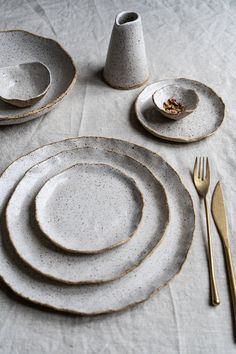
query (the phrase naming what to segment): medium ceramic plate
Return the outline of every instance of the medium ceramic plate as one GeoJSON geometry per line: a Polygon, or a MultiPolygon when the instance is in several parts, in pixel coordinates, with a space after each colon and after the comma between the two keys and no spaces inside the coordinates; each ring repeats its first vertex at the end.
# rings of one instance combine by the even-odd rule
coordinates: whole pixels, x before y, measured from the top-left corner
{"type": "Polygon", "coordinates": [[[210,88],[200,82],[182,78],[178,79],[164,80],[157,82],[146,87],[138,96],[135,105],[135,109],[137,118],[144,128],[157,137],[167,140],[178,142],[183,142],[187,143],[200,140],[213,134],[221,125],[224,118],[225,106],[221,98],[210,88]],[[168,85],[173,85],[180,86],[186,89],[194,90],[197,94],[199,98],[199,102],[197,108],[190,114],[186,117],[178,121],[171,120],[163,116],[156,108],[153,102],[152,97],[156,90],[168,85]]]}
{"type": "Polygon", "coordinates": [[[46,38],[21,30],[11,30],[9,31],[0,31],[0,46],[2,49],[0,53],[0,67],[12,66],[28,62],[40,62],[45,65],[49,69],[51,76],[51,85],[45,96],[37,103],[34,106],[26,108],[16,108],[0,100],[0,125],[22,123],[38,117],[46,113],[50,110],[55,107],[56,104],[62,100],[74,83],[76,78],[76,68],[69,54],[54,40],[46,38]]]}
{"type": "Polygon", "coordinates": [[[41,189],[36,197],[35,201],[36,219],[40,228],[49,239],[58,246],[65,250],[70,252],[89,253],[98,253],[118,246],[128,241],[134,234],[137,229],[142,217],[143,202],[143,198],[135,181],[117,169],[108,165],[102,164],[88,164],[84,163],[75,165],[48,180],[41,189]]]}
{"type": "Polygon", "coordinates": [[[63,152],[35,166],[27,172],[16,188],[9,202],[6,212],[7,225],[11,241],[20,257],[30,266],[42,274],[62,282],[73,284],[107,282],[118,278],[138,266],[152,251],[162,238],[169,220],[169,211],[165,191],[160,183],[146,167],[132,158],[115,152],[89,147],[63,152]],[[74,255],[60,252],[46,243],[39,229],[35,227],[34,216],[34,199],[42,185],[50,178],[69,167],[81,162],[90,163],[103,163],[108,164],[128,175],[135,180],[143,196],[144,201],[143,216],[140,224],[134,236],[125,244],[106,252],[94,255],[74,255]]]}
{"type": "Polygon", "coordinates": [[[16,254],[10,243],[3,223],[0,224],[1,229],[0,246],[0,274],[5,283],[18,295],[35,303],[61,311],[77,314],[91,315],[119,311],[135,305],[144,301],[164,286],[179,273],[186,259],[193,237],[195,222],[193,205],[191,197],[175,171],[168,163],[157,154],[137,145],[123,141],[114,139],[87,137],[62,141],[45,146],[15,161],[0,177],[0,208],[2,216],[8,200],[17,184],[27,170],[34,165],[47,158],[66,149],[88,146],[113,150],[119,153],[127,154],[147,165],[157,178],[165,185],[171,213],[171,221],[166,234],[161,243],[139,267],[118,280],[107,284],[76,286],[62,285],[38,275],[23,263],[16,254]]]}

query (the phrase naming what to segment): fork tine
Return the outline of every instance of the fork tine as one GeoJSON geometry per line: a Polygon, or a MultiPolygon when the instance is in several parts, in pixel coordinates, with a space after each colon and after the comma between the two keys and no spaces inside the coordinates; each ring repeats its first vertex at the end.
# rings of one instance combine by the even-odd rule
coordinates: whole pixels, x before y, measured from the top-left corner
{"type": "Polygon", "coordinates": [[[202,163],[202,159],[200,156],[199,160],[198,173],[198,178],[201,179],[201,175],[202,163]]]}
{"type": "Polygon", "coordinates": [[[196,156],[195,160],[193,173],[194,177],[197,177],[198,175],[198,169],[197,171],[198,163],[198,159],[196,156]]]}
{"type": "Polygon", "coordinates": [[[198,157],[198,178],[200,178],[201,164],[201,157],[198,157]]]}
{"type": "Polygon", "coordinates": [[[203,157],[202,160],[202,180],[204,180],[205,176],[205,157],[203,157]]]}
{"type": "Polygon", "coordinates": [[[206,177],[209,181],[210,179],[210,170],[208,157],[206,157],[206,177]]]}

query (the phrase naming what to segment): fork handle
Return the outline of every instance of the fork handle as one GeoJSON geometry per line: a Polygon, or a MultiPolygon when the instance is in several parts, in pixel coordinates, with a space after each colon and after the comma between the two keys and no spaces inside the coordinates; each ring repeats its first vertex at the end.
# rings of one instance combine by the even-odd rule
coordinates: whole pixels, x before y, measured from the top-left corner
{"type": "Polygon", "coordinates": [[[211,230],[209,212],[208,205],[206,197],[205,196],[204,201],[206,217],[207,230],[208,242],[208,254],[209,270],[210,284],[211,298],[211,302],[213,306],[219,305],[220,303],[220,299],[216,283],[216,280],[214,268],[214,263],[213,254],[212,241],[211,230]]]}

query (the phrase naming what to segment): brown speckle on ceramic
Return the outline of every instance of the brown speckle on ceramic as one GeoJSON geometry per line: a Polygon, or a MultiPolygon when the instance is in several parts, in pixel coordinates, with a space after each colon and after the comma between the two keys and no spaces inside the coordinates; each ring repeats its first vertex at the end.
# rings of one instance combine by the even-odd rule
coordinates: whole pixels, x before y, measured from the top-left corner
{"type": "Polygon", "coordinates": [[[209,87],[199,82],[183,78],[178,79],[162,80],[147,86],[138,96],[135,103],[135,109],[137,118],[144,128],[154,135],[162,139],[178,142],[183,142],[187,143],[203,139],[213,134],[221,125],[224,119],[225,110],[225,106],[221,98],[209,87]],[[193,112],[183,119],[176,121],[171,121],[158,112],[153,102],[152,97],[155,92],[161,88],[168,85],[174,85],[181,86],[182,88],[195,91],[199,98],[199,102],[197,107],[193,112]]]}
{"type": "Polygon", "coordinates": [[[0,45],[1,49],[0,56],[0,67],[12,66],[27,62],[40,62],[46,66],[49,70],[51,75],[51,86],[46,95],[32,107],[20,108],[15,108],[0,100],[0,125],[17,124],[29,121],[42,115],[50,111],[56,104],[62,100],[74,83],[76,79],[76,68],[70,56],[57,42],[52,39],[42,37],[23,30],[10,30],[8,31],[0,31],[0,45]],[[19,47],[19,41],[21,45],[19,47]]]}
{"type": "Polygon", "coordinates": [[[162,238],[166,229],[169,219],[169,210],[165,192],[161,184],[145,166],[130,157],[110,151],[87,147],[70,151],[65,151],[35,166],[26,173],[16,188],[8,204],[6,212],[7,227],[11,241],[20,257],[35,270],[53,279],[70,284],[107,282],[118,278],[135,268],[149,255],[162,238]],[[143,216],[134,237],[121,246],[100,254],[73,256],[69,254],[59,253],[56,249],[47,247],[41,234],[38,229],[34,227],[34,221],[30,217],[29,211],[34,203],[34,199],[39,190],[48,179],[76,164],[81,163],[97,163],[108,164],[126,174],[135,180],[143,196],[144,201],[143,216]]]}
{"type": "Polygon", "coordinates": [[[137,12],[121,12],[116,17],[111,36],[105,65],[103,74],[105,82],[106,82],[112,87],[119,89],[129,89],[136,88],[142,85],[147,81],[149,76],[143,32],[142,28],[141,17],[137,12]]]}
{"type": "Polygon", "coordinates": [[[48,180],[40,190],[35,199],[36,219],[40,228],[47,237],[51,241],[66,251],[76,253],[98,253],[118,246],[128,241],[135,233],[141,220],[143,207],[143,198],[136,183],[133,179],[117,169],[105,164],[90,164],[82,163],[73,166],[48,180]]]}
{"type": "Polygon", "coordinates": [[[43,64],[39,62],[32,62],[28,63],[24,63],[17,65],[0,68],[0,79],[1,83],[0,88],[0,99],[10,104],[21,108],[30,106],[36,103],[45,95],[49,88],[51,83],[51,76],[49,71],[47,67],[43,64]]]}
{"type": "Polygon", "coordinates": [[[146,165],[165,186],[171,212],[171,219],[166,236],[145,261],[139,267],[122,278],[110,283],[97,285],[69,286],[59,284],[41,276],[23,264],[19,262],[17,255],[10,248],[8,237],[1,225],[0,250],[0,276],[9,287],[20,296],[32,302],[57,310],[75,314],[92,315],[120,311],[145,301],[162,288],[181,271],[193,239],[195,220],[193,205],[191,197],[178,175],[170,165],[157,154],[140,146],[120,140],[97,137],[82,137],[63,141],[44,146],[18,159],[7,168],[0,178],[0,210],[3,214],[6,203],[17,184],[27,170],[34,165],[61,151],[89,146],[112,150],[122,154],[127,154],[146,165]]]}
{"type": "Polygon", "coordinates": [[[153,102],[159,112],[166,117],[175,120],[181,119],[185,117],[194,111],[197,107],[199,100],[198,96],[194,90],[186,89],[180,86],[174,85],[168,85],[156,90],[152,96],[153,102]],[[165,110],[164,105],[171,99],[173,99],[183,107],[183,111],[176,114],[174,113],[169,113],[165,110]]]}

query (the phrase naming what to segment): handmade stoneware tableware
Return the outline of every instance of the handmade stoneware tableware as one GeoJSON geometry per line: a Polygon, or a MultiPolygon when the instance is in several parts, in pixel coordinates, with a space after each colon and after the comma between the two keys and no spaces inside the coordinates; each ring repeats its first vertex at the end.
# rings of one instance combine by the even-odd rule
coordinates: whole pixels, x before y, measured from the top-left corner
{"type": "Polygon", "coordinates": [[[37,195],[35,200],[36,218],[40,228],[49,240],[68,252],[90,253],[98,253],[118,246],[128,241],[135,233],[141,220],[143,205],[143,197],[136,183],[133,179],[114,167],[104,164],[93,164],[81,163],[73,166],[48,180],[41,189],[37,195]]]}
{"type": "Polygon", "coordinates": [[[194,212],[192,200],[189,194],[178,175],[170,165],[162,158],[158,154],[129,142],[113,139],[90,137],[82,137],[58,142],[42,147],[15,161],[0,177],[0,210],[2,214],[9,199],[17,184],[29,168],[57,153],[66,150],[91,146],[98,149],[107,149],[129,155],[141,163],[146,165],[152,172],[165,186],[171,213],[171,220],[165,237],[159,245],[140,266],[120,279],[110,283],[97,285],[69,286],[60,284],[41,276],[23,263],[16,254],[9,241],[8,235],[3,227],[4,223],[0,223],[0,275],[3,280],[16,294],[32,302],[57,310],[76,314],[91,315],[119,311],[138,304],[146,300],[163,287],[180,272],[185,261],[192,241],[195,222],[194,212]]]}
{"type": "Polygon", "coordinates": [[[0,88],[0,99],[14,106],[22,108],[31,106],[36,103],[45,95],[49,88],[51,80],[49,71],[45,65],[39,62],[31,62],[29,63],[24,63],[13,66],[9,66],[0,68],[0,79],[1,83],[0,88]]]}
{"type": "Polygon", "coordinates": [[[225,110],[225,106],[222,100],[212,89],[200,82],[182,78],[176,79],[162,80],[147,86],[138,96],[135,103],[135,110],[137,118],[144,128],[154,135],[162,139],[171,141],[188,143],[198,141],[211,135],[216,132],[221,125],[224,119],[225,110]],[[154,93],[158,90],[169,85],[181,86],[183,89],[195,91],[199,98],[199,101],[196,109],[190,114],[183,119],[176,121],[167,119],[157,110],[152,98],[154,93]]]}
{"type": "Polygon", "coordinates": [[[104,71],[104,79],[112,87],[120,89],[130,89],[138,87],[142,85],[147,81],[149,76],[143,32],[141,20],[141,16],[135,12],[121,12],[116,17],[111,36],[104,71]]]}
{"type": "Polygon", "coordinates": [[[155,91],[152,97],[154,104],[159,112],[166,117],[175,120],[181,119],[185,117],[194,111],[197,107],[199,101],[198,96],[195,91],[190,89],[186,89],[180,86],[172,85],[167,85],[155,91]]]}
{"type": "Polygon", "coordinates": [[[1,49],[0,54],[0,68],[10,66],[14,67],[20,64],[18,63],[38,62],[43,63],[49,70],[51,77],[51,84],[50,88],[42,98],[31,107],[26,107],[20,108],[12,106],[0,99],[0,125],[23,123],[38,117],[48,112],[56,106],[65,96],[73,85],[76,79],[76,68],[69,54],[62,48],[60,44],[53,40],[46,38],[21,30],[10,30],[8,31],[0,31],[0,45],[1,49]]]}
{"type": "MultiPolygon", "coordinates": [[[[165,192],[161,184],[145,166],[130,157],[110,151],[88,147],[63,152],[34,167],[26,173],[24,177],[18,185],[9,202],[6,212],[7,227],[11,241],[20,257],[29,265],[40,273],[58,281],[71,284],[107,282],[119,278],[141,264],[148,256],[162,239],[169,220],[169,210],[165,192]],[[143,196],[144,201],[143,216],[135,235],[126,243],[109,251],[93,255],[73,255],[61,252],[50,244],[45,242],[45,238],[35,224],[33,203],[36,195],[45,182],[51,177],[78,163],[92,163],[107,164],[118,169],[135,180],[143,196]]],[[[125,205],[123,205],[124,210],[128,209],[129,202],[123,198],[125,205]]],[[[116,194],[116,189],[111,189],[108,197],[116,194]]]]}

